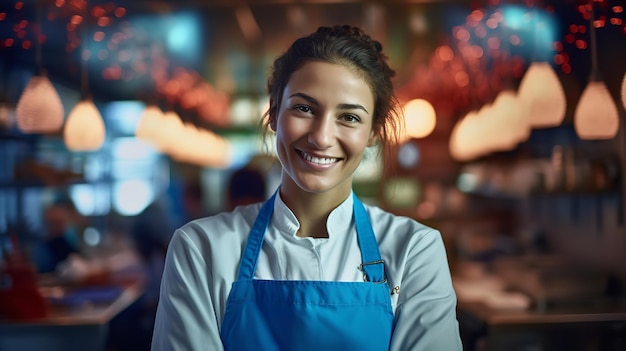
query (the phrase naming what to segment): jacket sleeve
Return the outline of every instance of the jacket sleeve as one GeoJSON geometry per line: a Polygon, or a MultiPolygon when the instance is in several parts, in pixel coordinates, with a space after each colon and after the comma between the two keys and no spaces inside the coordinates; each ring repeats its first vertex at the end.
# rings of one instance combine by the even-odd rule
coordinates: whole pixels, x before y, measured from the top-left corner
{"type": "Polygon", "coordinates": [[[161,285],[159,302],[153,334],[152,351],[171,350],[224,350],[220,337],[216,314],[210,291],[211,271],[199,249],[186,233],[179,229],[174,233],[168,249],[161,285]]]}
{"type": "Polygon", "coordinates": [[[408,249],[397,306],[395,313],[395,325],[391,342],[390,350],[418,350],[461,351],[462,347],[456,313],[456,296],[454,291],[443,241],[439,232],[435,230],[429,229],[423,234],[418,232],[412,239],[413,243],[408,249]]]}

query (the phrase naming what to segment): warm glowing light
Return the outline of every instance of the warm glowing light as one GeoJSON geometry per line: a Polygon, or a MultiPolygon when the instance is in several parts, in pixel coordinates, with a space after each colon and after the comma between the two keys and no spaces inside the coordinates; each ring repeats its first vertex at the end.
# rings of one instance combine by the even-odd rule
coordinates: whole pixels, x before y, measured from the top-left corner
{"type": "Polygon", "coordinates": [[[121,7],[117,7],[119,8],[116,8],[114,13],[117,18],[120,18],[124,16],[126,12],[126,9],[121,7]]]}
{"type": "Polygon", "coordinates": [[[97,21],[97,25],[101,27],[106,27],[110,25],[111,23],[111,19],[108,17],[99,17],[97,21]]]}
{"type": "Polygon", "coordinates": [[[163,111],[156,105],[151,105],[147,106],[141,116],[136,129],[135,132],[136,137],[151,144],[157,148],[156,139],[159,132],[160,126],[163,116],[163,111]]]}
{"type": "Polygon", "coordinates": [[[436,49],[436,55],[443,61],[449,62],[450,61],[454,58],[454,53],[452,49],[448,46],[443,45],[445,46],[441,46],[436,49]]]}
{"type": "Polygon", "coordinates": [[[23,133],[53,133],[59,131],[62,127],[64,119],[64,108],[60,98],[56,90],[46,75],[38,75],[31,78],[19,100],[16,109],[16,119],[18,127],[23,133]]]}
{"type": "Polygon", "coordinates": [[[224,168],[230,165],[232,158],[232,148],[229,142],[220,136],[210,131],[204,129],[200,129],[190,124],[186,123],[184,126],[184,134],[177,144],[178,148],[169,154],[177,161],[184,162],[206,167],[215,167],[224,168]]]}
{"type": "Polygon", "coordinates": [[[85,99],[78,103],[70,113],[66,122],[64,130],[64,143],[69,150],[76,151],[94,151],[100,149],[104,142],[106,137],[106,130],[102,116],[91,99],[85,99]]]}
{"type": "Polygon", "coordinates": [[[577,134],[581,139],[590,140],[612,139],[616,136],[619,128],[619,114],[616,106],[604,82],[601,81],[591,80],[583,92],[575,112],[574,121],[574,126],[577,134]]]}
{"type": "Polygon", "coordinates": [[[457,85],[462,88],[468,86],[470,82],[470,78],[466,71],[459,71],[454,74],[454,79],[457,85]]]}
{"type": "Polygon", "coordinates": [[[514,149],[519,143],[527,140],[530,135],[530,127],[526,118],[527,112],[526,105],[520,102],[516,94],[510,90],[504,90],[498,94],[493,104],[493,110],[492,115],[494,128],[493,133],[489,134],[493,135],[493,149],[503,151],[514,149]]]}
{"type": "Polygon", "coordinates": [[[83,17],[80,15],[73,15],[70,20],[70,24],[71,23],[74,25],[78,25],[82,23],[83,21],[83,17]]]}
{"type": "Polygon", "coordinates": [[[174,111],[168,109],[159,119],[158,129],[152,140],[158,146],[156,147],[164,153],[170,154],[175,151],[179,146],[180,140],[185,137],[184,134],[185,130],[184,125],[179,115],[174,111]]]}
{"type": "Polygon", "coordinates": [[[456,123],[452,130],[449,142],[449,151],[453,158],[459,161],[468,161],[481,155],[480,144],[482,140],[483,133],[481,133],[481,127],[479,123],[477,112],[472,111],[456,123]]]}
{"type": "Polygon", "coordinates": [[[431,134],[436,125],[436,113],[432,105],[427,101],[423,99],[413,99],[403,106],[405,121],[404,135],[400,137],[401,141],[405,141],[411,138],[423,138],[431,134]]]}
{"type": "Polygon", "coordinates": [[[566,97],[561,82],[549,63],[545,62],[533,62],[528,69],[521,82],[518,91],[518,96],[521,102],[526,105],[526,109],[531,128],[542,128],[559,126],[563,121],[566,111],[566,97]]]}
{"type": "Polygon", "coordinates": [[[497,139],[503,139],[499,136],[502,135],[507,136],[506,132],[502,130],[502,120],[497,114],[497,112],[493,104],[486,104],[480,108],[475,117],[473,122],[478,130],[480,137],[475,139],[473,148],[475,149],[475,153],[479,155],[484,155],[505,148],[499,144],[504,144],[497,139]]]}
{"type": "Polygon", "coordinates": [[[207,165],[216,166],[222,164],[219,159],[213,152],[222,153],[221,157],[224,157],[229,153],[214,146],[202,146],[204,138],[199,136],[199,130],[191,124],[184,124],[179,115],[174,111],[170,110],[163,112],[157,105],[149,105],[141,116],[135,133],[136,137],[150,144],[162,153],[170,155],[173,159],[184,162],[200,165],[207,165]]]}

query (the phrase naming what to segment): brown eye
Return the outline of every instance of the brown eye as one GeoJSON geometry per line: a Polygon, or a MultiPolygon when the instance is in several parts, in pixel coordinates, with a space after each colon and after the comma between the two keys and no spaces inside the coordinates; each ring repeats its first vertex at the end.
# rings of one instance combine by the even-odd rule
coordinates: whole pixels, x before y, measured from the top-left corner
{"type": "Polygon", "coordinates": [[[341,115],[341,119],[349,123],[357,123],[361,121],[361,119],[356,115],[351,114],[341,115]]]}
{"type": "Polygon", "coordinates": [[[297,110],[306,113],[311,113],[312,111],[312,110],[309,106],[305,105],[297,105],[292,109],[297,110]]]}

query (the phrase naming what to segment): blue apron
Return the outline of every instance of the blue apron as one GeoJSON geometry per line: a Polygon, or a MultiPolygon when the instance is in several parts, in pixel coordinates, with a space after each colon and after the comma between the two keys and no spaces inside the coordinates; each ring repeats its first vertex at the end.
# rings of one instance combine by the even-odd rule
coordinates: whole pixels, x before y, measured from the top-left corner
{"type": "Polygon", "coordinates": [[[384,267],[370,221],[362,203],[354,196],[354,216],[362,260],[361,268],[364,273],[364,282],[309,281],[295,280],[257,280],[253,278],[266,229],[273,213],[276,192],[262,207],[251,230],[240,265],[237,281],[233,283],[227,302],[221,332],[222,341],[226,350],[316,350],[389,350],[393,324],[393,317],[389,287],[384,275],[384,267]]]}

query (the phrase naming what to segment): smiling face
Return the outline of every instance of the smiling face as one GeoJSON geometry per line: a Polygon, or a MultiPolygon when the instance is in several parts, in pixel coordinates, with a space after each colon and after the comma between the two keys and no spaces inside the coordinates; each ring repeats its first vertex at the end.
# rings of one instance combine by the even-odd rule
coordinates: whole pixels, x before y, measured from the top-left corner
{"type": "Polygon", "coordinates": [[[375,142],[375,133],[373,129],[374,95],[365,80],[343,65],[317,61],[306,62],[300,69],[293,72],[284,90],[276,119],[270,122],[272,129],[276,131],[277,152],[283,167],[281,190],[288,195],[299,192],[322,193],[332,190],[337,199],[345,199],[350,193],[352,186],[352,175],[359,165],[367,146],[375,142]]]}

